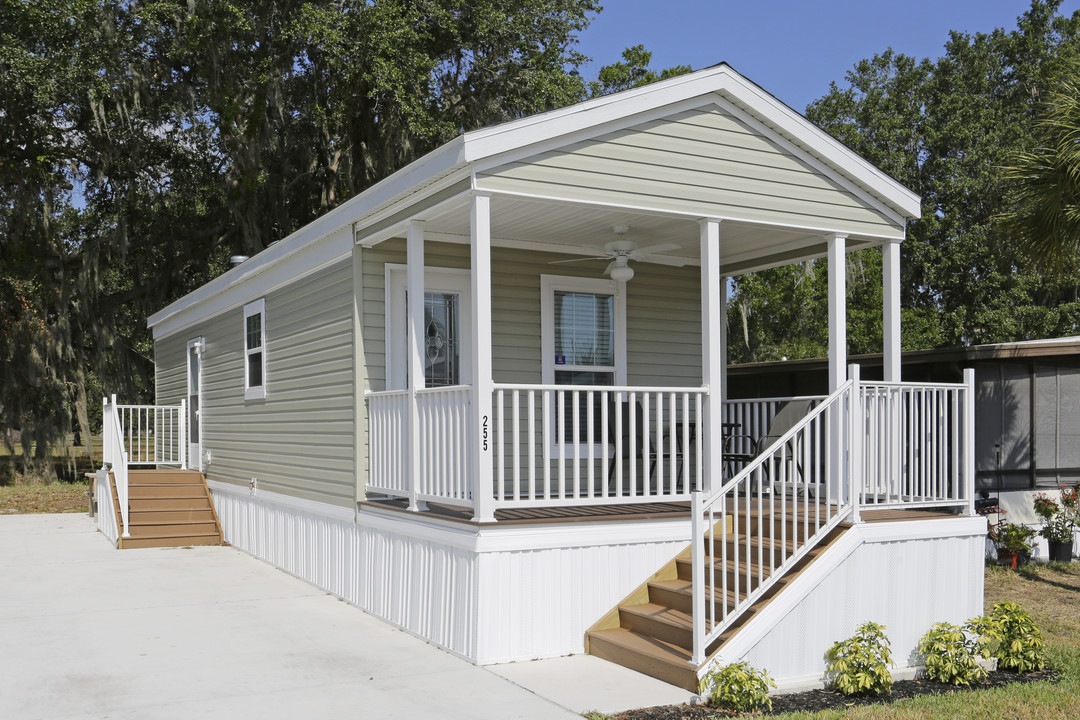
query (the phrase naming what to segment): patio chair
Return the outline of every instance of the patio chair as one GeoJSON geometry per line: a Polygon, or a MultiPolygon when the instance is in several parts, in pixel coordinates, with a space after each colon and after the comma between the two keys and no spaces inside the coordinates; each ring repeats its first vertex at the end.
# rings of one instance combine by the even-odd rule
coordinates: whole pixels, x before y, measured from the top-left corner
{"type": "MultiPolygon", "coordinates": [[[[624,463],[624,475],[627,475],[625,463],[632,462],[642,463],[644,458],[645,422],[642,405],[638,402],[634,402],[634,417],[633,442],[631,442],[630,411],[630,402],[613,398],[608,415],[608,437],[615,441],[617,434],[621,435],[618,445],[621,449],[619,454],[624,463]],[[621,432],[616,429],[616,413],[621,414],[621,432]]],[[[676,427],[676,473],[680,481],[678,486],[681,490],[682,465],[684,461],[680,427],[676,427]]],[[[655,477],[657,461],[659,454],[655,445],[655,433],[649,433],[649,477],[655,477]]],[[[614,492],[616,479],[615,475],[618,457],[613,456],[609,461],[609,491],[614,492]]],[[[663,454],[665,462],[669,456],[670,432],[663,435],[663,454]]],[[[643,473],[638,474],[638,483],[642,481],[643,473]]],[[[692,434],[689,442],[695,442],[692,434]]],[[[618,478],[620,486],[623,478],[618,478]]]]}
{"type": "MultiPolygon", "coordinates": [[[[784,404],[772,419],[765,435],[758,439],[754,451],[754,458],[760,455],[802,420],[813,408],[813,400],[791,400],[784,404]]],[[[788,480],[802,478],[804,473],[802,440],[798,435],[787,441],[787,452],[786,456],[787,470],[786,476],[788,480]]],[[[771,478],[772,491],[778,490],[777,483],[782,481],[778,478],[771,478]]],[[[810,495],[816,493],[816,488],[808,488],[810,495]]],[[[766,463],[766,474],[772,468],[766,463]]]]}

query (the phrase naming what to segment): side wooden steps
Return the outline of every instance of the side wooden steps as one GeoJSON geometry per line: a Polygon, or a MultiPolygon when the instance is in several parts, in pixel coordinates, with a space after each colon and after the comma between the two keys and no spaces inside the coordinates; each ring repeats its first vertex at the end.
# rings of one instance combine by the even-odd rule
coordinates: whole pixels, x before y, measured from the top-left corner
{"type": "MultiPolygon", "coordinates": [[[[694,692],[698,691],[697,668],[691,664],[693,645],[692,624],[692,547],[688,547],[656,573],[586,632],[586,652],[633,669],[694,692]]],[[[756,530],[761,525],[766,536],[762,542],[752,541],[749,557],[746,552],[746,536],[732,534],[732,515],[728,516],[727,543],[718,538],[711,544],[704,538],[707,566],[712,563],[717,587],[706,600],[706,607],[718,620],[768,576],[769,556],[789,555],[803,543],[804,529],[787,522],[781,531],[780,522],[756,517],[752,509],[750,518],[742,509],[739,528],[756,530]],[[724,575],[728,578],[726,592],[720,588],[724,575]],[[734,550],[739,542],[738,563],[734,550]],[[759,569],[759,557],[765,567],[759,569]]],[[[707,648],[706,657],[711,658],[770,602],[792,584],[801,573],[851,526],[842,522],[786,573],[707,648]]]]}
{"type": "MultiPolygon", "coordinates": [[[[129,537],[120,537],[118,546],[122,549],[224,544],[219,523],[204,476],[200,472],[189,470],[158,469],[154,470],[128,470],[129,498],[129,537]]],[[[110,472],[110,480],[117,517],[117,527],[122,527],[115,481],[110,472]]]]}

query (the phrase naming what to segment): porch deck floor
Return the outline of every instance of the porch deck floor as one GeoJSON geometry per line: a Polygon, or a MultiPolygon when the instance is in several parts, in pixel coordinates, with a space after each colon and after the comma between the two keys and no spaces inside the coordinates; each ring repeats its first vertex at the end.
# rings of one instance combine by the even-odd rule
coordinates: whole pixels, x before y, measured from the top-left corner
{"type": "MultiPolygon", "coordinates": [[[[419,513],[410,513],[406,499],[369,500],[361,502],[361,510],[366,508],[387,510],[414,516],[425,516],[458,523],[483,526],[500,525],[552,524],[609,521],[637,521],[653,519],[667,519],[688,518],[690,514],[690,502],[667,502],[582,506],[541,507],[498,509],[495,514],[496,521],[480,523],[473,520],[471,510],[460,507],[428,503],[428,509],[419,513]]],[[[890,509],[876,510],[862,509],[861,514],[862,520],[868,523],[913,521],[957,517],[948,509],[890,509]]]]}

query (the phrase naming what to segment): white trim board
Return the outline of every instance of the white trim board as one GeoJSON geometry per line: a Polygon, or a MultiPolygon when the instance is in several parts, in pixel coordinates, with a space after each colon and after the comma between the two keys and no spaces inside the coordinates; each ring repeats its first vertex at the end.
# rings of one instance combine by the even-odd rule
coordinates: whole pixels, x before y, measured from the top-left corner
{"type": "Polygon", "coordinates": [[[689,542],[692,527],[689,518],[640,521],[607,521],[521,526],[516,525],[478,526],[442,521],[434,517],[429,520],[421,513],[405,516],[396,511],[384,511],[367,504],[358,513],[340,506],[260,489],[252,493],[248,486],[207,479],[210,490],[329,518],[387,531],[414,539],[436,543],[478,554],[566,548],[616,546],[660,542],[689,542]]]}

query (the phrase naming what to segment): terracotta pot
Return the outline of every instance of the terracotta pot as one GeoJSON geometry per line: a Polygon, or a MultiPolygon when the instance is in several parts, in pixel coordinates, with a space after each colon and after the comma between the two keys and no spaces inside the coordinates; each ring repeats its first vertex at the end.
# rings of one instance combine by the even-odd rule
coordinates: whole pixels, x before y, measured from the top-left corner
{"type": "Polygon", "coordinates": [[[1064,542],[1048,541],[1049,559],[1052,562],[1062,562],[1067,563],[1072,561],[1072,552],[1073,542],[1064,542]]]}
{"type": "Polygon", "coordinates": [[[1019,553],[1014,552],[1002,549],[998,549],[998,564],[1012,569],[1016,569],[1018,564],[1019,557],[1019,553]]]}

